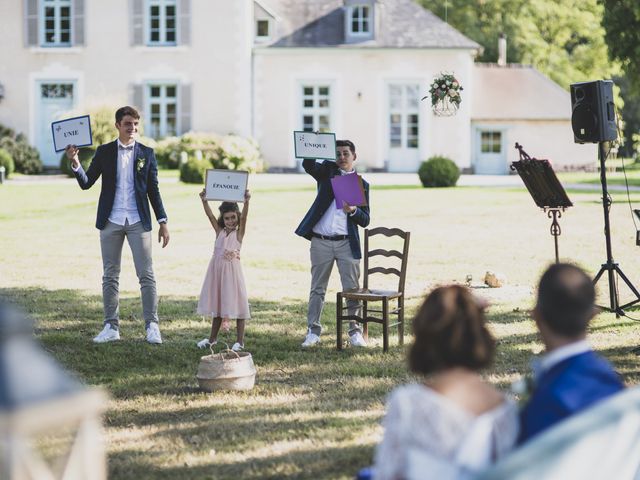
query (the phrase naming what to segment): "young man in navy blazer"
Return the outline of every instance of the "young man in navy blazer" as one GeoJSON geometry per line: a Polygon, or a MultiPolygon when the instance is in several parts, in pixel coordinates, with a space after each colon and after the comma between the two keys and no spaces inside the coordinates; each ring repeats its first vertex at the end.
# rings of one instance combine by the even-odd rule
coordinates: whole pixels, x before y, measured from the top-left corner
{"type": "Polygon", "coordinates": [[[117,110],[115,116],[115,126],[118,131],[118,139],[98,147],[86,173],[79,161],[77,148],[73,145],[67,146],[66,153],[80,187],[84,190],[91,188],[101,175],[102,181],[97,213],[96,227],[100,230],[100,238],[103,267],[103,288],[104,328],[93,340],[96,344],[119,340],[119,278],[123,243],[126,237],[131,249],[140,287],[147,342],[154,344],[162,343],[158,322],[156,285],[152,264],[152,248],[150,202],[159,225],[158,240],[165,248],[169,241],[167,218],[158,187],[157,165],[153,149],[135,141],[138,131],[140,115],[133,107],[126,106],[117,110]]]}
{"type": "MultiPolygon", "coordinates": [[[[361,251],[358,227],[366,227],[369,223],[369,184],[363,180],[364,191],[367,205],[359,207],[346,204],[341,208],[336,207],[331,181],[334,176],[356,174],[353,165],[357,158],[354,144],[348,140],[337,140],[336,145],[336,162],[326,160],[318,164],[315,159],[304,159],[302,164],[305,171],[317,181],[317,194],[313,203],[295,233],[310,240],[311,283],[307,318],[308,330],[302,347],[307,348],[319,343],[322,326],[320,322],[327,286],[334,262],[337,263],[343,290],[358,288],[359,284],[361,251]]],[[[366,346],[360,325],[352,320],[349,329],[351,346],[366,346]]],[[[350,314],[355,314],[359,308],[358,301],[347,300],[347,307],[350,314]]]]}
{"type": "Polygon", "coordinates": [[[594,352],[586,341],[588,323],[597,312],[595,305],[595,290],[591,279],[581,268],[568,264],[553,264],[543,275],[539,283],[537,303],[532,314],[547,351],[534,365],[535,386],[531,397],[521,413],[521,429],[518,443],[522,444],[546,429],[568,417],[587,408],[624,388],[620,378],[609,363],[594,352]]]}

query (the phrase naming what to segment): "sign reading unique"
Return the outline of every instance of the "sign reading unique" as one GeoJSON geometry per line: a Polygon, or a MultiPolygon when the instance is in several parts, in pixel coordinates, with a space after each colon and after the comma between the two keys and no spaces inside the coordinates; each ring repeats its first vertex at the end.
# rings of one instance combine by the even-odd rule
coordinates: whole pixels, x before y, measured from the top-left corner
{"type": "Polygon", "coordinates": [[[214,200],[238,202],[244,202],[244,197],[248,181],[248,171],[241,171],[218,169],[206,169],[205,188],[205,196],[206,200],[214,200]]]}
{"type": "Polygon", "coordinates": [[[336,160],[336,137],[335,133],[318,133],[302,131],[294,131],[294,136],[295,158],[308,158],[332,160],[336,160]]]}
{"type": "Polygon", "coordinates": [[[69,145],[74,145],[80,147],[92,145],[92,135],[89,115],[82,116],[53,122],[51,125],[55,152],[63,151],[69,145]]]}

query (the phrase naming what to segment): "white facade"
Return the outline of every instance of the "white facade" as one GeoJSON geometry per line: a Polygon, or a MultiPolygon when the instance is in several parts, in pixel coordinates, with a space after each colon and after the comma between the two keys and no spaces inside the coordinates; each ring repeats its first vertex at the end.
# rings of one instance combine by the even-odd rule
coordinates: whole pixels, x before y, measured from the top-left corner
{"type": "Polygon", "coordinates": [[[470,77],[472,58],[468,51],[439,51],[372,49],[346,49],[257,49],[255,55],[255,134],[265,158],[271,166],[293,167],[297,165],[293,150],[292,131],[304,129],[304,116],[326,116],[329,124],[314,124],[314,128],[325,128],[336,133],[338,138],[349,138],[356,144],[360,164],[372,168],[408,172],[416,172],[420,162],[435,154],[447,155],[463,167],[470,167],[470,140],[469,135],[471,87],[465,91],[465,99],[457,115],[449,118],[434,117],[428,99],[421,101],[432,78],[443,70],[457,72],[463,85],[471,85],[470,77]],[[328,89],[327,107],[317,112],[304,107],[304,87],[320,87],[328,89]],[[391,115],[400,116],[400,138],[391,139],[391,115]],[[417,138],[409,138],[417,128],[417,138]],[[418,123],[409,121],[415,114],[418,123]],[[410,134],[409,127],[415,128],[410,134]]]}
{"type": "Polygon", "coordinates": [[[300,161],[294,157],[292,131],[304,129],[329,130],[356,143],[360,167],[415,173],[421,161],[438,154],[452,158],[462,169],[484,173],[508,173],[508,164],[518,157],[512,144],[518,141],[534,156],[570,165],[584,164],[595,157],[588,146],[574,146],[570,130],[570,104],[568,93],[556,88],[554,100],[545,106],[533,98],[513,116],[510,108],[516,95],[504,95],[507,87],[523,92],[516,79],[506,85],[486,81],[486,71],[473,65],[478,46],[429,13],[420,10],[408,0],[309,0],[325,20],[342,8],[338,29],[344,29],[343,42],[331,45],[312,44],[300,47],[277,43],[303,30],[309,18],[300,18],[300,4],[286,0],[268,2],[243,0],[25,0],[0,2],[0,83],[4,88],[4,98],[0,100],[0,123],[26,134],[30,142],[40,150],[45,166],[58,167],[60,155],[53,151],[49,124],[72,110],[81,114],[100,106],[115,108],[129,103],[141,109],[146,136],[160,137],[194,131],[253,136],[258,142],[267,165],[274,169],[298,169],[300,161]],[[435,117],[428,98],[422,101],[434,76],[443,72],[454,73],[463,86],[461,110],[453,117],[435,117]],[[400,41],[382,27],[391,18],[414,28],[400,41]],[[432,47],[402,46],[423,31],[433,31],[432,47]],[[394,39],[398,46],[389,46],[375,36],[394,39]],[[563,112],[553,109],[562,92],[563,112]],[[501,142],[499,159],[491,142],[501,142]],[[447,47],[447,41],[457,42],[455,48],[447,47]],[[543,111],[533,115],[529,106],[543,111]]]}
{"type": "MultiPolygon", "coordinates": [[[[57,166],[59,157],[47,143],[51,143],[50,122],[70,109],[83,111],[101,105],[117,107],[131,103],[141,109],[146,135],[152,133],[152,108],[159,108],[162,117],[158,125],[167,134],[178,134],[192,130],[250,135],[251,90],[252,2],[245,0],[214,0],[200,1],[176,0],[165,4],[174,7],[177,36],[173,44],[153,44],[148,37],[149,33],[143,27],[152,23],[144,14],[154,6],[154,0],[111,0],[107,2],[68,0],[71,7],[83,4],[82,44],[75,44],[73,38],[68,46],[47,46],[40,37],[35,45],[28,45],[27,12],[31,5],[41,13],[44,0],[0,1],[0,45],[0,82],[4,86],[5,98],[0,101],[0,123],[26,134],[32,144],[39,147],[45,166],[57,166]]],[[[39,25],[41,31],[44,21],[40,14],[39,25]]]]}

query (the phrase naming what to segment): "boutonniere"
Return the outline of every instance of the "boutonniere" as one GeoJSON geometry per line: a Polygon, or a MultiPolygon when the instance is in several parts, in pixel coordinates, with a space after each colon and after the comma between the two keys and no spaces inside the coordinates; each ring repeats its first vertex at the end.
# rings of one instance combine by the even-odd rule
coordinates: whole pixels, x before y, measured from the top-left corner
{"type": "Polygon", "coordinates": [[[513,394],[518,400],[521,405],[526,403],[532,394],[535,387],[535,382],[533,376],[528,373],[512,382],[510,389],[511,394],[513,394]]]}
{"type": "Polygon", "coordinates": [[[138,157],[136,163],[136,169],[138,173],[140,173],[144,167],[146,160],[144,157],[138,157]]]}

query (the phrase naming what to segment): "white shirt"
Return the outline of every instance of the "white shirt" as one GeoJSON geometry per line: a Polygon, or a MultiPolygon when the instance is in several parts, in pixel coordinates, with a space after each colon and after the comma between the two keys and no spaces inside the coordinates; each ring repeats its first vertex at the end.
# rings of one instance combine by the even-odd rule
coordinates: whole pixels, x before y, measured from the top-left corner
{"type": "Polygon", "coordinates": [[[590,351],[591,347],[586,340],[580,340],[561,347],[543,355],[534,361],[532,365],[535,377],[538,378],[543,373],[549,370],[557,364],[570,357],[590,351]]]}
{"type": "Polygon", "coordinates": [[[117,143],[118,150],[116,182],[116,191],[112,210],[109,217],[109,221],[118,225],[125,225],[127,221],[131,225],[141,221],[138,211],[135,197],[134,178],[134,168],[133,164],[134,160],[135,141],[125,146],[118,138],[117,143]]]}
{"type": "MultiPolygon", "coordinates": [[[[330,205],[323,215],[313,228],[313,232],[318,234],[327,236],[342,235],[348,235],[347,226],[347,215],[342,208],[337,208],[335,205],[335,201],[330,205]]],[[[355,170],[348,172],[340,170],[340,175],[346,175],[355,173],[355,170]]]]}
{"type": "Polygon", "coordinates": [[[374,480],[412,479],[417,478],[458,479],[470,477],[506,455],[514,446],[518,432],[518,406],[510,399],[482,414],[476,415],[422,384],[410,384],[396,388],[389,397],[386,414],[383,423],[385,436],[376,449],[374,480]]]}

